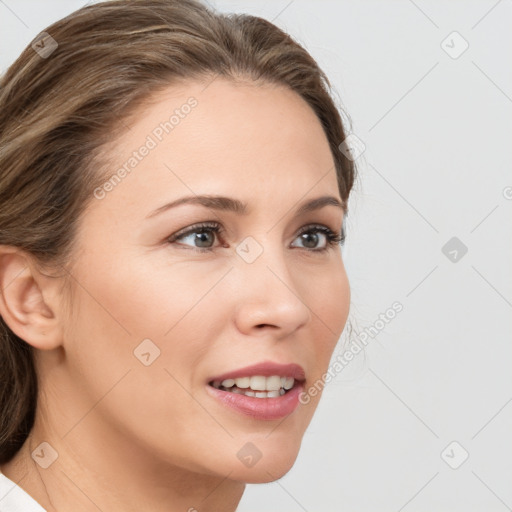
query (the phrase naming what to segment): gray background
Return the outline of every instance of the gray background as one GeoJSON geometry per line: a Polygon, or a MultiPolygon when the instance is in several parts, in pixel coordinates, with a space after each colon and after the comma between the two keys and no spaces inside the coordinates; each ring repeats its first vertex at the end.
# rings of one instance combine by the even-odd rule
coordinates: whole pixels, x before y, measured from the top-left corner
{"type": "MultiPolygon", "coordinates": [[[[512,154],[510,150],[512,139],[512,1],[376,1],[247,1],[209,0],[220,11],[246,12],[270,19],[305,45],[329,75],[342,106],[350,114],[354,134],[366,145],[357,162],[360,175],[351,199],[344,256],[352,290],[351,317],[358,333],[371,325],[397,300],[405,309],[374,336],[362,352],[328,384],[316,415],[305,436],[299,458],[291,471],[279,482],[249,487],[240,505],[239,512],[352,511],[512,511],[512,379],[511,375],[512,243],[512,154]],[[441,250],[452,237],[458,237],[457,259],[441,250]],[[461,242],[469,249],[462,257],[461,242]]],[[[85,1],[0,0],[0,71],[4,71],[28,43],[49,24],[84,5],[85,1]]]]}

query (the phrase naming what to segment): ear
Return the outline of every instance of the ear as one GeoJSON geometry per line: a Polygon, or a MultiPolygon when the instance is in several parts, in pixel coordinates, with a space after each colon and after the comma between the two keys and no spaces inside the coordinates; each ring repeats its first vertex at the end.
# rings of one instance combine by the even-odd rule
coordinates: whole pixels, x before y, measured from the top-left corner
{"type": "Polygon", "coordinates": [[[45,276],[38,270],[32,258],[23,251],[13,247],[0,245],[0,315],[11,330],[19,337],[35,348],[42,350],[51,350],[62,344],[62,325],[60,325],[56,299],[58,298],[56,278],[45,276]]]}

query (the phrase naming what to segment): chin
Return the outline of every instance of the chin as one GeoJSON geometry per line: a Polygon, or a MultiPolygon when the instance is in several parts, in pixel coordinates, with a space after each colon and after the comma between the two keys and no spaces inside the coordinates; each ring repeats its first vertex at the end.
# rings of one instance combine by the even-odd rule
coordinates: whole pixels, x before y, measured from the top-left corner
{"type": "Polygon", "coordinates": [[[237,459],[235,463],[230,460],[230,467],[228,471],[232,471],[230,479],[246,483],[266,483],[278,480],[288,473],[293,466],[297,458],[301,443],[301,439],[283,439],[282,435],[273,440],[271,434],[268,440],[261,439],[253,440],[250,437],[245,440],[241,448],[237,450],[237,459]]]}
{"type": "Polygon", "coordinates": [[[243,468],[237,467],[235,471],[230,475],[230,479],[249,484],[267,483],[275,481],[281,478],[289,472],[293,465],[297,457],[298,453],[296,453],[292,456],[283,457],[278,455],[272,456],[265,463],[262,459],[250,468],[243,468]]]}

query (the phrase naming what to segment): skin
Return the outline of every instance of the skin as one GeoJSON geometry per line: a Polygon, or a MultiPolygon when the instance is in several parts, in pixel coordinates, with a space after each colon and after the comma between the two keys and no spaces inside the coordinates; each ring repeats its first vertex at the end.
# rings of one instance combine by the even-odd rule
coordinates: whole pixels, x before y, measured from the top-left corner
{"type": "MultiPolygon", "coordinates": [[[[281,478],[294,464],[305,431],[318,404],[320,393],[282,420],[259,420],[229,409],[206,393],[207,378],[262,361],[300,364],[306,372],[306,389],[324,374],[349,313],[350,289],[339,246],[315,253],[298,234],[300,228],[316,222],[340,233],[344,211],[332,205],[296,217],[295,210],[302,201],[328,195],[340,198],[332,155],[319,120],[301,96],[281,86],[215,79],[206,89],[202,82],[190,82],[164,90],[129,122],[130,130],[108,148],[113,173],[169,114],[194,95],[199,104],[104,198],[93,200],[81,219],[76,253],[70,270],[73,299],[71,315],[61,293],[63,278],[50,278],[39,270],[29,255],[10,247],[0,247],[1,291],[0,312],[12,330],[35,348],[40,394],[35,425],[17,457],[0,468],[48,510],[171,511],[235,511],[246,483],[267,482],[281,478]],[[250,213],[245,215],[185,204],[146,220],[148,214],[167,202],[192,194],[220,194],[247,202],[250,213]],[[212,252],[200,252],[194,235],[170,244],[165,238],[198,222],[219,222],[226,231],[206,237],[212,252]],[[160,355],[147,367],[134,356],[134,349],[147,337],[160,349],[160,355]],[[234,250],[249,235],[259,242],[264,252],[250,264],[234,250]],[[44,440],[58,452],[58,458],[45,470],[30,455],[44,440]],[[263,455],[253,467],[245,467],[236,454],[247,442],[253,443],[263,455]]],[[[326,246],[325,237],[320,233],[315,247],[326,246]]]]}

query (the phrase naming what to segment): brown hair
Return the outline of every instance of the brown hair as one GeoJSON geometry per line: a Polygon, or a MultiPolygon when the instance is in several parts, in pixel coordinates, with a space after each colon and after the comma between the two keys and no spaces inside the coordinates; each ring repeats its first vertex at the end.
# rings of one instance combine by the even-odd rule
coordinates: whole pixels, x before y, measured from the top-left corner
{"type": "MultiPolygon", "coordinates": [[[[323,126],[333,154],[341,199],[346,203],[355,178],[355,165],[337,147],[346,137],[339,111],[330,95],[331,86],[326,76],[306,50],[280,29],[262,18],[246,15],[216,13],[195,0],[113,0],[84,7],[45,29],[56,44],[47,35],[43,43],[29,45],[0,80],[0,244],[16,247],[34,256],[34,260],[48,269],[65,269],[72,252],[78,220],[93,197],[92,191],[106,180],[100,171],[102,147],[124,128],[123,120],[154,93],[181,80],[214,78],[219,75],[234,80],[242,77],[257,82],[284,85],[296,92],[311,106],[323,126]]],[[[0,465],[10,461],[25,441],[34,423],[38,389],[32,347],[13,333],[0,316],[0,465]]]]}

